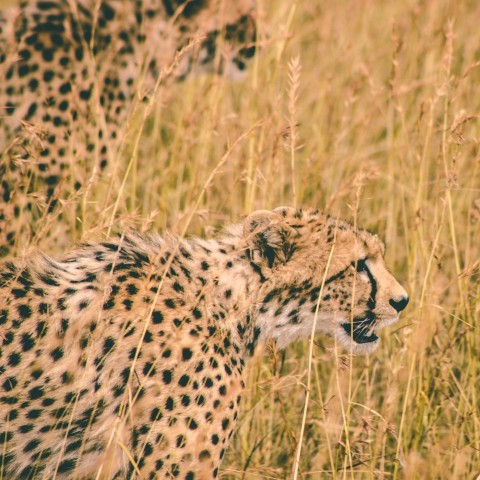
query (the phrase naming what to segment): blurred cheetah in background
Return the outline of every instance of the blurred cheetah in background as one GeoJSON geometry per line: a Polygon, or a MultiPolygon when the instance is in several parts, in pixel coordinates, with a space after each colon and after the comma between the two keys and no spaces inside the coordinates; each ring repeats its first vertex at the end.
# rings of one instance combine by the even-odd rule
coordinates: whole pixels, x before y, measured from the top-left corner
{"type": "Polygon", "coordinates": [[[62,200],[78,201],[84,188],[96,179],[118,153],[123,140],[127,121],[136,107],[139,93],[148,97],[160,76],[183,78],[191,72],[204,71],[225,71],[232,76],[245,69],[247,60],[254,55],[256,37],[254,0],[55,0],[49,1],[31,0],[19,2],[19,7],[0,9],[0,156],[0,257],[8,254],[23,227],[30,225],[30,232],[25,232],[32,237],[47,215],[58,210],[62,200]],[[27,221],[17,219],[26,215],[27,221]],[[193,47],[186,46],[193,40],[193,47]],[[182,52],[175,61],[176,53],[182,52]]]}

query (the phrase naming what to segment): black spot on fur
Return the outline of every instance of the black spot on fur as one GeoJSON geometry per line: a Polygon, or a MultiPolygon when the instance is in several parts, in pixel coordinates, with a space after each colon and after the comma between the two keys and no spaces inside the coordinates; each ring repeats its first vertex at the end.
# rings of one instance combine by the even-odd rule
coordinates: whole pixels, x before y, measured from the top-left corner
{"type": "Polygon", "coordinates": [[[32,401],[33,400],[40,398],[44,395],[44,390],[42,386],[38,386],[33,388],[29,391],[29,397],[32,401]]]}
{"type": "Polygon", "coordinates": [[[157,421],[161,419],[163,417],[159,408],[155,407],[156,408],[153,408],[150,414],[150,420],[153,421],[157,421]]]}
{"type": "Polygon", "coordinates": [[[104,342],[103,349],[103,355],[106,355],[112,351],[113,351],[116,343],[115,339],[112,337],[107,337],[104,342]]]}
{"type": "Polygon", "coordinates": [[[24,304],[17,306],[17,310],[20,316],[24,319],[30,318],[32,314],[32,312],[31,307],[25,304],[24,304]]]}
{"type": "Polygon", "coordinates": [[[156,374],[156,370],[153,363],[147,361],[143,369],[143,374],[146,376],[153,376],[156,374]]]}
{"type": "Polygon", "coordinates": [[[173,299],[166,299],[164,302],[167,307],[173,309],[175,308],[175,303],[173,299]]]}
{"type": "Polygon", "coordinates": [[[186,437],[183,435],[179,435],[176,440],[176,444],[177,448],[184,448],[187,442],[186,437]]]}
{"type": "Polygon", "coordinates": [[[28,333],[24,333],[23,335],[22,333],[21,342],[23,352],[31,350],[35,345],[35,341],[33,337],[29,334],[28,333]]]}
{"type": "Polygon", "coordinates": [[[3,382],[2,386],[4,390],[8,392],[9,391],[13,390],[16,386],[18,382],[17,381],[16,377],[12,376],[10,377],[9,377],[3,382]]]}
{"type": "Polygon", "coordinates": [[[170,384],[172,380],[172,371],[170,370],[164,370],[162,373],[163,382],[166,384],[170,384]]]}
{"type": "Polygon", "coordinates": [[[193,353],[191,349],[189,348],[183,348],[182,351],[182,360],[185,361],[190,359],[193,355],[193,353]]]}
{"type": "Polygon", "coordinates": [[[175,403],[174,399],[170,396],[169,396],[166,401],[165,406],[166,409],[172,412],[175,407],[175,403]]]}
{"type": "Polygon", "coordinates": [[[35,419],[39,418],[42,414],[42,410],[38,409],[32,409],[27,413],[26,418],[31,419],[35,419]]]}
{"type": "Polygon", "coordinates": [[[54,361],[57,361],[63,357],[64,353],[63,349],[60,347],[58,347],[51,351],[50,355],[54,361]]]}
{"type": "Polygon", "coordinates": [[[162,312],[157,310],[152,312],[152,321],[154,324],[158,324],[162,323],[163,319],[163,314],[161,313],[162,312]]]}
{"type": "Polygon", "coordinates": [[[27,443],[23,450],[24,452],[28,452],[34,450],[40,444],[40,440],[36,439],[33,439],[27,443]]]}
{"type": "Polygon", "coordinates": [[[68,459],[61,461],[58,468],[58,472],[61,473],[66,473],[74,469],[76,465],[76,459],[72,458],[74,459],[68,459]]]}
{"type": "Polygon", "coordinates": [[[20,353],[16,352],[13,353],[8,356],[8,364],[11,366],[15,366],[19,364],[21,360],[21,356],[20,353]]]}
{"type": "Polygon", "coordinates": [[[178,382],[179,385],[183,387],[185,387],[189,384],[190,378],[187,374],[183,374],[185,375],[182,375],[178,382]]]}

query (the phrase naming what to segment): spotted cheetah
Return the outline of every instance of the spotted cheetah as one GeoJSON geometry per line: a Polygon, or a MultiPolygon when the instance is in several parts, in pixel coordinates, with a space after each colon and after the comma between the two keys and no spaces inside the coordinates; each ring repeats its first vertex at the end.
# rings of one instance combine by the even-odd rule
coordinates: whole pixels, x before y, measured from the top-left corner
{"type": "Polygon", "coordinates": [[[59,211],[66,198],[71,203],[99,178],[121,149],[127,121],[141,105],[138,98],[148,99],[157,81],[165,82],[170,78],[185,78],[190,72],[226,70],[233,77],[245,69],[248,59],[254,55],[256,34],[254,0],[23,0],[14,8],[0,9],[0,256],[6,256],[19,236],[19,228],[31,228],[23,235],[34,237],[36,227],[44,221],[46,215],[59,211]],[[19,216],[27,216],[26,220],[18,221],[19,216]]]}
{"type": "Polygon", "coordinates": [[[216,477],[236,424],[239,404],[245,385],[245,366],[260,342],[273,341],[280,348],[315,331],[332,335],[338,343],[356,353],[372,352],[379,344],[378,330],[396,321],[408,302],[407,294],[384,265],[384,246],[377,236],[317,211],[282,207],[272,211],[255,211],[215,239],[184,239],[171,235],[146,237],[132,232],[110,242],[84,245],[58,261],[41,255],[23,262],[3,264],[0,271],[0,335],[1,471],[7,479],[138,478],[212,479],[216,477]]]}

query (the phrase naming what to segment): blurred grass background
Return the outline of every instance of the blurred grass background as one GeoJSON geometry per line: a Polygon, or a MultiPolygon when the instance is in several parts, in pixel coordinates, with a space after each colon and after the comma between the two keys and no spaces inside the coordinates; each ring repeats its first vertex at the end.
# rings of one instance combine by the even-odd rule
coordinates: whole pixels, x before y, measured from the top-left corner
{"type": "MultiPolygon", "coordinates": [[[[70,223],[74,241],[99,238],[127,227],[181,232],[187,223],[190,234],[213,235],[213,228],[235,220],[253,209],[290,205],[319,207],[379,233],[387,244],[387,263],[409,292],[412,300],[400,323],[383,332],[381,347],[369,357],[354,357],[333,350],[331,340],[318,337],[313,355],[314,368],[297,478],[360,479],[473,479],[480,475],[480,283],[480,89],[480,4],[473,1],[383,1],[347,0],[342,2],[258,0],[259,49],[242,80],[234,82],[223,76],[200,75],[180,83],[166,82],[132,118],[121,151],[117,151],[111,173],[86,190],[78,208],[66,208],[62,221],[70,223]]],[[[278,352],[269,346],[252,362],[237,431],[221,471],[224,479],[290,479],[304,410],[308,344],[304,341],[278,352]]],[[[53,221],[36,242],[47,251],[56,226],[53,221]]]]}

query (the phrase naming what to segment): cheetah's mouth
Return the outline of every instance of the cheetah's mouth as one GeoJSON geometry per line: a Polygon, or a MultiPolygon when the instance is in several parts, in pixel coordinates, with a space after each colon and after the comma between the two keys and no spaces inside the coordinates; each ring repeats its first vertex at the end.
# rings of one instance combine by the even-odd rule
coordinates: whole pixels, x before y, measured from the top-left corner
{"type": "Polygon", "coordinates": [[[370,312],[364,317],[356,318],[351,322],[341,324],[342,327],[348,335],[354,341],[359,344],[363,344],[370,343],[377,341],[379,337],[375,334],[374,330],[375,324],[375,319],[374,314],[370,312]]]}

